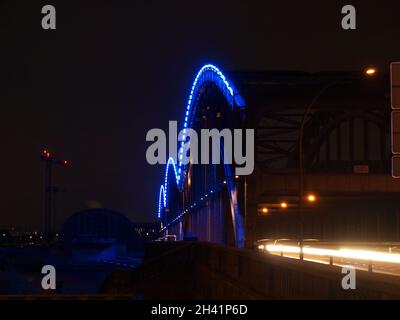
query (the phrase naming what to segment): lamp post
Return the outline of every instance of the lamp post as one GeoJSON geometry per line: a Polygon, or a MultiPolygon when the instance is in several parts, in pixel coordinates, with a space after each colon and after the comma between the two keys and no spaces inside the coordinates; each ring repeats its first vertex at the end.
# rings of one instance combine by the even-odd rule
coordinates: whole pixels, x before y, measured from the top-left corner
{"type": "Polygon", "coordinates": [[[311,102],[307,106],[302,118],[299,131],[298,145],[299,171],[299,203],[300,225],[300,259],[303,260],[303,251],[304,229],[304,214],[303,209],[304,187],[304,173],[303,156],[304,158],[303,149],[303,143],[304,129],[307,117],[315,104],[327,89],[333,86],[337,83],[337,80],[330,82],[321,88],[314,97],[311,102]]]}
{"type": "MultiPolygon", "coordinates": [[[[324,93],[328,89],[336,85],[339,81],[337,79],[329,82],[325,85],[316,93],[311,101],[306,108],[301,121],[299,132],[298,142],[299,172],[299,204],[300,226],[300,259],[303,260],[303,253],[304,231],[304,214],[303,210],[304,192],[304,163],[303,141],[304,131],[306,120],[312,109],[315,104],[324,93]]],[[[376,75],[377,71],[374,67],[370,67],[364,70],[364,75],[368,77],[372,77],[376,75]]],[[[315,202],[316,198],[313,194],[313,200],[308,202],[315,202]]]]}

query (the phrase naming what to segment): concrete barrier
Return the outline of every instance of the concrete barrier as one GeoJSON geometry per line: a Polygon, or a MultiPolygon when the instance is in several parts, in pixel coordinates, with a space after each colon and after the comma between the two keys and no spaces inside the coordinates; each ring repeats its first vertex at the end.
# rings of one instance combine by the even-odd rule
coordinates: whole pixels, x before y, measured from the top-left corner
{"type": "MultiPolygon", "coordinates": [[[[184,243],[171,244],[167,250],[157,256],[153,255],[134,271],[114,271],[105,282],[101,291],[102,293],[137,294],[146,299],[396,299],[400,298],[400,277],[365,272],[357,270],[356,284],[357,288],[353,290],[344,290],[341,285],[343,275],[340,267],[320,264],[261,253],[253,250],[239,249],[214,244],[197,242],[189,243],[184,243]]],[[[148,248],[154,253],[158,250],[148,248]]]]}

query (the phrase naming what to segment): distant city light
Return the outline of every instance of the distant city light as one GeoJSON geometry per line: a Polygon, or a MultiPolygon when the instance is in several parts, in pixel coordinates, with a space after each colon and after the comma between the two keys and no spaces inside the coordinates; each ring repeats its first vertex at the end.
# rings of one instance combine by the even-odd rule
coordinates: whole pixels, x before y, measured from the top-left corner
{"type": "Polygon", "coordinates": [[[45,148],[42,152],[42,155],[47,158],[50,158],[50,152],[46,149],[45,148]]]}
{"type": "Polygon", "coordinates": [[[286,209],[288,206],[289,205],[285,202],[281,202],[280,205],[280,207],[286,209]]]}

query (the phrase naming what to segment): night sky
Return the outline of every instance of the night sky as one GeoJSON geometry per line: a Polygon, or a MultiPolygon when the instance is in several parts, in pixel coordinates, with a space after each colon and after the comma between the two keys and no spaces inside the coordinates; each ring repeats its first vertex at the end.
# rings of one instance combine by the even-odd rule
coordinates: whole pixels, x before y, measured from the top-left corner
{"type": "Polygon", "coordinates": [[[123,212],[133,221],[152,221],[155,217],[159,187],[164,166],[151,166],[146,163],[146,132],[152,128],[166,128],[169,120],[182,120],[184,108],[193,76],[203,63],[210,62],[218,65],[224,70],[362,70],[365,66],[373,65],[386,72],[391,61],[400,60],[400,5],[393,1],[287,1],[279,0],[267,1],[205,1],[142,0],[134,1],[25,1],[0,1],[0,70],[1,142],[0,226],[42,227],[43,195],[43,164],[39,159],[41,150],[47,148],[72,163],[69,168],[57,168],[55,182],[63,191],[57,197],[57,220],[59,224],[73,212],[97,205],[123,212]],[[341,6],[352,3],[357,9],[357,31],[346,31],[341,28],[341,6]],[[57,30],[47,31],[41,28],[41,7],[46,4],[53,4],[57,11],[57,30]]]}

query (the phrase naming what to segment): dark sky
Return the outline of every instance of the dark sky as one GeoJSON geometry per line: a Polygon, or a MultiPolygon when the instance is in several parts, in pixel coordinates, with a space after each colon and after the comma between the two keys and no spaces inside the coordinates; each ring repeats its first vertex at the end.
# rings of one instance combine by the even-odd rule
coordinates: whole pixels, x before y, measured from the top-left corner
{"type": "Polygon", "coordinates": [[[0,1],[0,69],[1,143],[0,225],[16,225],[36,228],[42,226],[43,194],[43,164],[39,159],[41,149],[47,148],[71,161],[70,168],[56,170],[56,183],[66,191],[58,195],[57,205],[58,222],[62,222],[68,215],[95,202],[105,207],[123,212],[133,221],[146,221],[154,219],[155,215],[158,187],[162,181],[163,167],[147,165],[145,158],[146,145],[145,136],[149,129],[157,127],[166,128],[169,120],[181,120],[191,81],[197,69],[205,62],[213,62],[225,70],[360,70],[368,65],[374,65],[386,72],[390,61],[400,60],[400,6],[394,1],[286,1],[282,0],[246,1],[231,0],[197,1],[151,0],[123,1],[25,1],[4,1],[0,1]],[[345,31],[340,28],[341,8],[345,4],[354,4],[357,10],[357,31],[345,31]],[[46,4],[55,5],[57,12],[57,30],[47,32],[41,28],[41,7],[46,4]]]}

